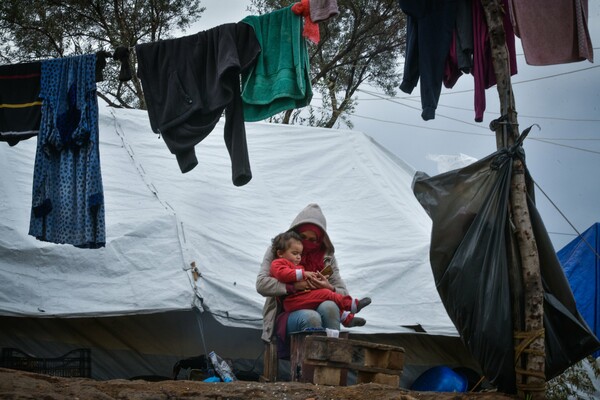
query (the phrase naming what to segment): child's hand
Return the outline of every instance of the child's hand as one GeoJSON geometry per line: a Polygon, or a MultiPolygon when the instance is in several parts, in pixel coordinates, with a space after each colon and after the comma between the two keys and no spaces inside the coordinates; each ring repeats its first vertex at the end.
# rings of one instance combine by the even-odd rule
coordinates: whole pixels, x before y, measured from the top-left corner
{"type": "Polygon", "coordinates": [[[305,272],[306,279],[311,287],[311,288],[315,289],[319,289],[323,288],[333,290],[333,286],[329,282],[327,278],[319,272],[305,272]],[[310,278],[309,275],[307,275],[310,274],[310,278]]]}
{"type": "Polygon", "coordinates": [[[310,271],[304,271],[304,275],[306,280],[309,282],[314,282],[319,280],[319,276],[317,275],[321,275],[319,273],[310,271]]]}

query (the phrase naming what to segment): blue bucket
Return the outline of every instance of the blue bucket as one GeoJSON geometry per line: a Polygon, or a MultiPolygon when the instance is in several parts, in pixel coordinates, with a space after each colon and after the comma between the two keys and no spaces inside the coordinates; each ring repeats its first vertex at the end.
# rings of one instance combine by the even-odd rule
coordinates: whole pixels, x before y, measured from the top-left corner
{"type": "Polygon", "coordinates": [[[467,378],[448,367],[444,366],[439,366],[428,369],[415,380],[409,390],[420,391],[447,392],[466,392],[468,386],[468,382],[467,378]]]}

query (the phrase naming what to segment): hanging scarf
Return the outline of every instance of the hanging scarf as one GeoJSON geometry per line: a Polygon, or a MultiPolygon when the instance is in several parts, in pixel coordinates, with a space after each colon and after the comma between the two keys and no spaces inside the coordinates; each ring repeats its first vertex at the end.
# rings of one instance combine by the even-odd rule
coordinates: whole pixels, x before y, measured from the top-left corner
{"type": "Polygon", "coordinates": [[[297,15],[304,16],[304,23],[303,36],[310,40],[316,44],[318,44],[320,40],[320,36],[319,25],[312,20],[310,12],[310,7],[309,0],[301,0],[301,2],[295,3],[292,7],[292,11],[297,15]]]}
{"type": "Polygon", "coordinates": [[[303,248],[301,263],[305,268],[306,271],[313,271],[311,272],[321,271],[324,267],[324,258],[326,250],[323,244],[323,239],[324,233],[321,228],[314,224],[306,223],[297,227],[296,231],[300,234],[307,231],[313,231],[317,236],[317,240],[314,242],[307,240],[302,240],[303,248]]]}

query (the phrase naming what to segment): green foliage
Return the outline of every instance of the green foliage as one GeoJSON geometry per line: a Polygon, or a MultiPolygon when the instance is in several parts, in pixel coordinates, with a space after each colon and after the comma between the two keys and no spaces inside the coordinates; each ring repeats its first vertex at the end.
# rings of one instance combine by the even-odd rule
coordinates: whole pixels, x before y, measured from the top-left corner
{"type": "MultiPolygon", "coordinates": [[[[49,58],[84,54],[105,50],[111,52],[118,46],[132,47],[139,43],[155,41],[169,37],[171,31],[177,28],[184,29],[199,18],[204,10],[200,5],[200,0],[30,0],[26,2],[19,0],[1,0],[0,5],[0,40],[6,44],[0,50],[0,61],[4,63],[14,63],[49,58]]],[[[139,80],[134,75],[133,80],[122,85],[118,81],[117,66],[109,62],[105,75],[105,81],[99,85],[99,91],[105,99],[112,98],[118,104],[125,107],[144,107],[143,97],[139,80]]],[[[135,70],[135,60],[131,56],[132,70],[135,70]]]]}
{"type": "MultiPolygon", "coordinates": [[[[309,52],[311,67],[311,78],[314,91],[322,96],[323,107],[314,107],[309,110],[309,117],[302,117],[302,113],[295,111],[289,111],[284,115],[273,118],[284,123],[290,122],[309,123],[316,126],[331,127],[341,122],[350,127],[351,123],[348,118],[354,110],[357,102],[353,97],[360,84],[366,83],[379,88],[389,95],[394,95],[401,79],[399,64],[401,53],[405,46],[406,32],[406,19],[395,0],[337,0],[340,12],[338,16],[320,24],[321,41],[317,46],[309,42],[309,52]]],[[[259,14],[266,13],[296,3],[289,0],[252,0],[249,11],[259,14]]]]}
{"type": "Polygon", "coordinates": [[[551,380],[547,383],[546,400],[562,400],[566,399],[595,400],[597,394],[590,376],[590,371],[596,380],[600,377],[600,365],[591,355],[585,359],[575,364],[569,368],[562,374],[551,380]]]}

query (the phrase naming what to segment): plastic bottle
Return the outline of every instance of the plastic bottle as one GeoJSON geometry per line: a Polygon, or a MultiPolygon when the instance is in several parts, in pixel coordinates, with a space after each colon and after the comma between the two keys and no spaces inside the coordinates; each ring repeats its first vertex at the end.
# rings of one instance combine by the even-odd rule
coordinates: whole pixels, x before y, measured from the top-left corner
{"type": "Polygon", "coordinates": [[[237,379],[235,375],[232,371],[228,363],[219,356],[212,350],[209,354],[209,358],[213,365],[215,370],[224,382],[228,382],[237,381],[237,379]]]}

